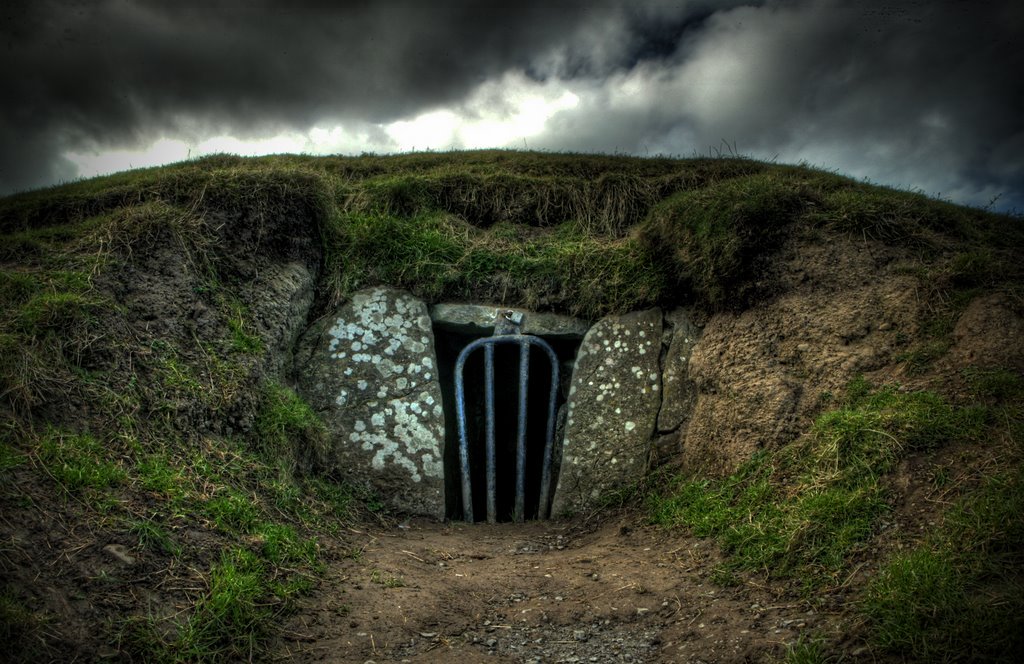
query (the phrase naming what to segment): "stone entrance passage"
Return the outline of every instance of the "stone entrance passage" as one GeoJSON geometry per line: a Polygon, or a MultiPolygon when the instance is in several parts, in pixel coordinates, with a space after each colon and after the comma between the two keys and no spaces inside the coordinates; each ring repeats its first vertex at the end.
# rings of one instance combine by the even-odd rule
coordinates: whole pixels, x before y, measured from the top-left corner
{"type": "Polygon", "coordinates": [[[511,309],[522,317],[519,333],[543,339],[554,354],[560,378],[555,397],[556,418],[548,483],[543,479],[550,407],[550,355],[541,345],[527,347],[531,375],[526,396],[522,504],[517,505],[517,478],[521,348],[516,342],[493,347],[494,499],[489,509],[486,464],[487,398],[484,352],[468,355],[464,369],[470,500],[463,499],[459,422],[456,412],[455,365],[462,350],[479,339],[495,336],[497,306],[426,303],[405,292],[381,286],[356,292],[349,301],[308,327],[295,351],[296,388],[327,425],[331,443],[325,459],[327,470],[347,482],[368,488],[397,510],[439,519],[475,520],[513,521],[562,516],[588,510],[642,480],[652,462],[652,439],[677,456],[694,401],[687,360],[701,334],[682,311],[665,313],[658,309],[608,316],[593,323],[564,316],[511,309]]]}
{"type": "MultiPolygon", "coordinates": [[[[485,343],[494,333],[495,308],[470,305],[436,305],[433,310],[435,346],[446,417],[446,452],[445,456],[446,510],[448,518],[459,520],[483,520],[509,521],[547,517],[556,482],[560,459],[561,427],[553,426],[550,470],[545,474],[545,445],[547,440],[551,389],[551,359],[541,344],[527,344],[530,373],[525,402],[525,413],[522,504],[517,507],[518,435],[519,428],[521,347],[515,340],[493,346],[494,480],[493,503],[489,505],[486,455],[487,427],[487,389],[485,348],[466,354],[463,370],[465,426],[472,505],[463,504],[464,494],[456,390],[456,365],[459,354],[468,347],[485,343]],[[548,478],[545,492],[544,477],[548,478]]],[[[586,327],[584,323],[567,318],[525,313],[519,332],[528,330],[553,351],[561,379],[556,385],[554,409],[556,416],[565,404],[569,379],[578,346],[586,327]]]]}

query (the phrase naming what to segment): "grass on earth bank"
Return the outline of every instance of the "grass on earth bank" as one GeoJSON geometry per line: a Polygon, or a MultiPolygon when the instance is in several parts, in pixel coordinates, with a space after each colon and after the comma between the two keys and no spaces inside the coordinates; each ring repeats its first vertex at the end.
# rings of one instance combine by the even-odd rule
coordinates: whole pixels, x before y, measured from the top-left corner
{"type": "MultiPolygon", "coordinates": [[[[103,542],[119,542],[132,559],[133,596],[162,595],[159,604],[121,604],[121,612],[109,613],[93,629],[122,653],[155,662],[236,661],[261,651],[276,637],[281,616],[291,610],[295,598],[315,587],[325,567],[319,540],[349,524],[369,498],[327,478],[294,476],[278,461],[242,442],[208,437],[197,445],[105,437],[53,428],[38,435],[22,431],[0,446],[0,501],[7,519],[37,519],[44,515],[58,523],[83,524],[62,543],[97,558],[91,565],[110,566],[102,551],[103,542]],[[168,592],[160,589],[167,583],[188,590],[168,592]]],[[[27,582],[0,588],[0,626],[16,661],[33,661],[56,654],[44,634],[61,615],[39,608],[33,583],[27,582]]],[[[88,579],[71,570],[57,585],[69,584],[68,593],[93,595],[99,582],[112,591],[128,587],[117,567],[88,579]]],[[[287,431],[295,419],[280,415],[280,406],[271,404],[265,410],[278,413],[277,423],[287,431]]]]}
{"type": "MultiPolygon", "coordinates": [[[[357,510],[373,506],[373,498],[317,473],[325,455],[323,425],[297,395],[273,380],[270,357],[279,343],[262,327],[271,317],[254,291],[253,275],[276,262],[299,262],[318,276],[312,318],[368,285],[402,286],[425,298],[494,301],[592,318],[657,305],[742,306],[772,292],[764,270],[794,232],[843,233],[910,249],[922,255],[921,282],[941,281],[945,294],[1006,287],[1019,277],[1020,220],[962,208],[816,171],[740,159],[663,159],[484,151],[354,158],[283,156],[247,159],[223,155],[0,198],[0,508],[5,518],[40,524],[27,547],[55,546],[96,555],[99,540],[119,542],[138,558],[157,600],[125,604],[117,575],[85,579],[69,564],[51,579],[38,561],[0,543],[0,565],[37,572],[0,589],[0,635],[31,645],[42,639],[59,649],[57,620],[87,622],[94,641],[112,639],[138,660],[239,660],[262,650],[294,595],[315,582],[324,558],[319,544],[357,510]],[[62,596],[99,598],[99,615],[47,607],[34,579],[46,577],[62,596]],[[89,526],[65,533],[65,523],[89,526]]],[[[947,438],[973,440],[1004,421],[988,410],[949,404],[932,395],[853,389],[837,415],[822,419],[804,444],[812,454],[762,455],[725,482],[681,479],[662,495],[661,521],[695,529],[726,542],[734,556],[715,577],[733,583],[740,572],[767,569],[819,588],[841,579],[849,560],[865,550],[889,506],[885,478],[899,461],[947,438]]],[[[932,339],[906,361],[925,368],[942,354],[950,316],[942,310],[932,339]]],[[[52,655],[11,648],[25,662],[52,655]]]]}
{"type": "Polygon", "coordinates": [[[885,563],[868,588],[862,608],[871,628],[871,638],[880,648],[920,661],[950,661],[960,659],[991,661],[1015,661],[1024,648],[1024,519],[1024,468],[1018,467],[991,475],[978,491],[961,499],[947,512],[943,526],[908,553],[900,553],[885,563]]]}
{"type": "MultiPolygon", "coordinates": [[[[725,479],[676,478],[648,498],[648,511],[653,522],[717,540],[727,558],[712,576],[712,581],[726,586],[742,582],[739,573],[756,573],[793,582],[809,597],[844,584],[861,559],[879,555],[875,548],[883,520],[890,519],[894,495],[890,478],[908,456],[932,452],[951,445],[997,447],[997,462],[986,465],[987,480],[973,490],[968,489],[940,518],[943,526],[918,544],[920,532],[899,534],[911,540],[912,550],[885,560],[858,603],[871,643],[883,651],[935,662],[974,656],[1007,662],[1022,647],[1024,594],[1020,572],[1024,558],[1024,490],[1020,432],[1024,418],[1020,400],[992,401],[991,394],[1018,395],[1024,381],[1016,373],[980,371],[974,403],[953,405],[931,391],[904,392],[892,387],[873,387],[861,378],[852,382],[837,407],[820,415],[807,435],[777,452],[763,451],[725,479]]],[[[818,647],[808,642],[791,653],[794,661],[826,661],[800,659],[818,647]]],[[[936,472],[933,482],[949,482],[947,475],[936,472]]]]}
{"type": "MultiPolygon", "coordinates": [[[[215,262],[221,244],[241,243],[261,251],[293,251],[295,230],[309,235],[308,251],[324,260],[317,306],[330,307],[361,287],[381,283],[404,287],[424,298],[493,300],[593,318],[652,306],[694,303],[713,309],[736,306],[772,292],[762,275],[792,228],[823,228],[938,255],[951,240],[965,252],[957,270],[990,280],[994,263],[1015,264],[1004,257],[1024,240],[1024,227],[1019,220],[928,199],[918,194],[871,186],[826,172],[741,158],[645,159],[614,156],[477,151],[383,157],[273,157],[245,159],[223,155],[91,180],[0,199],[0,232],[7,232],[3,245],[21,247],[9,257],[43,256],[55,246],[99,242],[105,251],[146,252],[157,242],[173,241],[199,265],[215,262]]],[[[234,331],[240,349],[257,349],[251,333],[239,325],[234,331]]]]}

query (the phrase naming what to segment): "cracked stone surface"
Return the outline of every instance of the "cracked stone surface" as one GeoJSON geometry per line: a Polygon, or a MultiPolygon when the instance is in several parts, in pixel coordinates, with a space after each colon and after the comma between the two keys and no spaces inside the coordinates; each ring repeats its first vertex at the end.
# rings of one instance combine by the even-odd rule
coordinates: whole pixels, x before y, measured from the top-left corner
{"type": "Polygon", "coordinates": [[[253,310],[254,323],[260,337],[267,341],[266,358],[272,372],[279,375],[284,366],[290,364],[292,351],[305,325],[307,314],[313,302],[315,276],[305,264],[296,261],[285,263],[272,263],[261,269],[260,278],[250,285],[251,290],[260,294],[260,306],[253,310]]]}
{"type": "Polygon", "coordinates": [[[553,515],[573,513],[590,507],[613,491],[627,487],[642,478],[646,470],[650,443],[660,405],[661,376],[659,361],[662,333],[662,313],[660,308],[602,319],[589,330],[580,347],[570,390],[560,472],[552,510],[553,515]]]}
{"type": "Polygon", "coordinates": [[[340,476],[372,489],[395,507],[412,513],[443,519],[445,510],[444,491],[444,418],[433,335],[425,303],[402,291],[380,287],[357,292],[349,302],[311,327],[300,344],[299,391],[324,420],[332,435],[334,465],[340,476]]]}
{"type": "Polygon", "coordinates": [[[667,352],[663,362],[662,375],[663,392],[661,409],[658,418],[658,429],[662,432],[669,432],[680,428],[686,423],[696,400],[697,389],[689,374],[689,359],[702,333],[702,329],[693,322],[692,317],[684,308],[666,313],[666,321],[671,324],[670,339],[667,352]]]}

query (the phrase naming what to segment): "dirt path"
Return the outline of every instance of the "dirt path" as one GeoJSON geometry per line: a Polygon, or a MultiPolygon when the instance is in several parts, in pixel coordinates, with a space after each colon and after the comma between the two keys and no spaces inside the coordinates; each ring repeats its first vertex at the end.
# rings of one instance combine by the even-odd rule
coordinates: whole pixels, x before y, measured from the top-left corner
{"type": "MultiPolygon", "coordinates": [[[[751,583],[723,589],[707,579],[719,558],[714,546],[707,541],[667,536],[662,530],[627,526],[636,519],[622,516],[593,525],[570,522],[486,525],[444,524],[414,520],[395,528],[355,534],[358,549],[333,565],[316,596],[306,598],[289,625],[281,656],[304,661],[345,662],[745,662],[776,661],[785,654],[785,645],[835,623],[836,616],[823,613],[821,597],[817,607],[751,583]]],[[[824,598],[824,605],[842,606],[837,598],[824,598]]]]}

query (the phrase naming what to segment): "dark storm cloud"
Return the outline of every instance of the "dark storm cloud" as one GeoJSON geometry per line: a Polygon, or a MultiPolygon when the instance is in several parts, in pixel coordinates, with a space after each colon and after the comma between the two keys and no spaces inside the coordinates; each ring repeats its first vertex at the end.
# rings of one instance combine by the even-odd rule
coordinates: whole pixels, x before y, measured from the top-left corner
{"type": "Polygon", "coordinates": [[[873,11],[860,6],[779,4],[721,12],[708,20],[697,37],[681,47],[673,61],[638,68],[617,85],[603,81],[596,85],[587,118],[562,113],[544,145],[555,148],[682,152],[722,147],[722,140],[738,144],[740,150],[787,161],[805,160],[890,184],[915,188],[975,204],[984,204],[1000,193],[1002,209],[1022,208],[1024,120],[1021,49],[1013,42],[1021,32],[1020,15],[1009,7],[978,4],[924,6],[896,12],[873,11]],[[632,88],[630,95],[615,94],[621,88],[632,88]]]}
{"type": "Polygon", "coordinates": [[[894,9],[862,3],[778,3],[721,11],[704,21],[696,37],[682,42],[669,60],[643,63],[626,76],[593,82],[587,117],[565,113],[554,119],[544,147],[680,153],[721,149],[723,140],[746,152],[787,161],[807,161],[885,183],[922,190],[974,204],[984,204],[1001,193],[1000,208],[1024,210],[1024,76],[1024,50],[1017,43],[1024,32],[1024,14],[1013,3],[919,3],[894,9]]]}
{"type": "Polygon", "coordinates": [[[54,149],[126,144],[164,130],[180,134],[227,129],[237,136],[257,135],[287,128],[306,128],[323,119],[387,122],[409,113],[455,101],[474,86],[511,68],[526,69],[532,55],[570,41],[575,33],[606,22],[619,11],[616,3],[515,2],[421,1],[318,3],[226,0],[190,2],[71,2],[16,0],[2,10],[0,37],[3,49],[2,84],[7,101],[0,112],[3,124],[0,190],[34,184],[61,173],[54,149]]]}
{"type": "Polygon", "coordinates": [[[809,162],[885,183],[917,188],[978,204],[1001,192],[1003,208],[1024,208],[1024,76],[1024,51],[1014,43],[1024,31],[1024,14],[1015,2],[903,3],[776,1],[753,3],[657,0],[530,1],[248,2],[225,0],[217,2],[54,2],[7,2],[0,13],[3,60],[0,77],[7,101],[0,109],[0,193],[74,176],[75,168],[62,154],[112,147],[141,148],[162,135],[190,142],[219,133],[245,139],[338,124],[382,135],[381,125],[445,107],[469,119],[480,113],[480,86],[490,82],[488,109],[513,108],[512,90],[502,99],[504,76],[521,72],[519,80],[573,92],[580,102],[555,114],[529,147],[681,154],[704,152],[724,139],[757,156],[809,162]]]}

